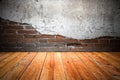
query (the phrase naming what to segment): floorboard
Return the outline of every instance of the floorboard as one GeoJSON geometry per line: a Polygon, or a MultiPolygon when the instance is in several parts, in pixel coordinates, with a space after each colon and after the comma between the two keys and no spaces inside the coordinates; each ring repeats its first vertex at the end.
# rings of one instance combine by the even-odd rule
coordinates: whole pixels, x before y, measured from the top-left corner
{"type": "Polygon", "coordinates": [[[0,80],[120,80],[120,52],[0,52],[0,80]]]}

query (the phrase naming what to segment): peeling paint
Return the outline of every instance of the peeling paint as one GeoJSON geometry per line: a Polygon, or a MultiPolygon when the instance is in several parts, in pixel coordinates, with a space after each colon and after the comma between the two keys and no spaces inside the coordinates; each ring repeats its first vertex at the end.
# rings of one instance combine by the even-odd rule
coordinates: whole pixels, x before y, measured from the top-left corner
{"type": "Polygon", "coordinates": [[[0,0],[0,17],[13,21],[32,24],[35,29],[36,27],[36,30],[43,34],[57,35],[57,34],[72,38],[79,39],[89,39],[104,36],[116,36],[120,37],[120,4],[120,0],[28,0],[30,1],[26,0],[0,0]]]}

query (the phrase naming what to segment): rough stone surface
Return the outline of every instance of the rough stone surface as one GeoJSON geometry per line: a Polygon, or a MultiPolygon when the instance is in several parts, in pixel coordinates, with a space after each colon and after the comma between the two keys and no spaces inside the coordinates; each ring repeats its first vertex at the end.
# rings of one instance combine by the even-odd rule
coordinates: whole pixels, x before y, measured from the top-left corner
{"type": "Polygon", "coordinates": [[[0,0],[0,17],[13,21],[32,24],[35,29],[41,33],[44,34],[56,35],[57,34],[72,38],[81,39],[89,39],[104,36],[119,36],[120,38],[120,0],[0,0]]]}

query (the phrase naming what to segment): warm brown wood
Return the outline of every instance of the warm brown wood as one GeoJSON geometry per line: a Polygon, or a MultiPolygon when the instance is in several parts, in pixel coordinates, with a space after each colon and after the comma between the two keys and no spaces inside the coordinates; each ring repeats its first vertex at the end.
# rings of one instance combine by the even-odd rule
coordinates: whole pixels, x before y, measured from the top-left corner
{"type": "MultiPolygon", "coordinates": [[[[3,80],[8,80],[6,79],[13,80],[17,80],[20,76],[21,78],[21,76],[29,65],[33,59],[36,54],[37,53],[28,53],[28,55],[27,55],[20,60],[16,65],[15,63],[15,67],[6,73],[2,79],[3,80]]],[[[22,54],[24,54],[23,52],[22,54]]]]}
{"type": "Polygon", "coordinates": [[[120,80],[120,52],[3,52],[1,53],[0,54],[0,80],[120,80]]]}
{"type": "MultiPolygon", "coordinates": [[[[95,62],[100,66],[101,66],[101,68],[106,70],[106,71],[110,73],[110,75],[117,79],[117,78],[120,79],[120,69],[116,68],[115,66],[111,64],[111,62],[105,60],[98,56],[94,53],[93,52],[91,53],[86,53],[93,59],[94,59],[95,62]]],[[[108,52],[108,54],[109,54],[109,53],[108,52]]],[[[113,55],[114,55],[114,54],[113,53],[113,55]]]]}
{"type": "Polygon", "coordinates": [[[39,78],[39,76],[42,70],[44,61],[46,56],[46,53],[37,53],[37,54],[31,63],[23,74],[21,78],[19,79],[22,80],[38,80],[39,78]],[[30,78],[30,76],[31,76],[31,77],[30,78]]]}
{"type": "Polygon", "coordinates": [[[61,57],[61,53],[59,52],[58,52],[54,54],[54,64],[55,62],[54,67],[54,80],[66,80],[66,75],[64,69],[64,68],[61,57]]]}

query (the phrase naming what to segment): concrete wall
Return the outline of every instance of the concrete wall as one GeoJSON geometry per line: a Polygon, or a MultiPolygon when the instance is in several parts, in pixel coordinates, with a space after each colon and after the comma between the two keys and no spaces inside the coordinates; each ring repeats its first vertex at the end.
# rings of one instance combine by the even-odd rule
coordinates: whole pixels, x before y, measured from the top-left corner
{"type": "Polygon", "coordinates": [[[43,34],[48,34],[53,35],[57,34],[72,38],[79,39],[89,39],[104,36],[116,36],[120,37],[120,0],[0,0],[0,17],[13,21],[24,23],[32,24],[33,27],[38,31],[43,34]]]}

